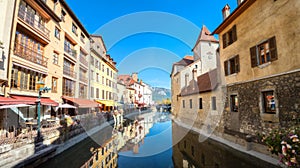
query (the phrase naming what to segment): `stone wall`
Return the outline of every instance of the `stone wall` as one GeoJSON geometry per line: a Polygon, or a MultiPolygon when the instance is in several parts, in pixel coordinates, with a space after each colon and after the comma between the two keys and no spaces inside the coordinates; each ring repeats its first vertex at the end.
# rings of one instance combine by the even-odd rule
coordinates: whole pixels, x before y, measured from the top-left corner
{"type": "Polygon", "coordinates": [[[224,119],[225,127],[232,130],[254,135],[258,132],[263,131],[268,131],[275,128],[282,127],[289,127],[295,124],[299,124],[300,112],[300,107],[299,109],[300,101],[299,97],[300,95],[300,71],[291,73],[249,82],[232,85],[227,87],[228,93],[224,113],[224,119]],[[262,112],[262,94],[261,92],[266,89],[270,89],[274,90],[275,97],[276,101],[276,107],[277,109],[276,114],[267,114],[262,112]],[[229,106],[230,102],[229,98],[231,93],[237,94],[239,103],[239,112],[231,112],[229,106]]]}

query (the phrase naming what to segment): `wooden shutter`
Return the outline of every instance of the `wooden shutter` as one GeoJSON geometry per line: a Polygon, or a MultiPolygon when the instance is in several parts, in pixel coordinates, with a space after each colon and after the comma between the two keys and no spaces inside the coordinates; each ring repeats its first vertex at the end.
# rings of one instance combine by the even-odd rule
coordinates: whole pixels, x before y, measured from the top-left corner
{"type": "Polygon", "coordinates": [[[235,24],[232,28],[232,42],[234,42],[238,39],[237,38],[236,26],[235,24]]]}
{"type": "Polygon", "coordinates": [[[250,52],[251,62],[251,67],[256,67],[257,65],[257,57],[256,46],[254,46],[250,48],[250,52]]]}
{"type": "Polygon", "coordinates": [[[224,62],[224,68],[225,76],[229,75],[228,74],[228,60],[224,62]]]}
{"type": "Polygon", "coordinates": [[[238,54],[235,58],[235,71],[236,73],[240,72],[240,65],[239,60],[239,56],[238,54]]]}
{"type": "Polygon", "coordinates": [[[278,59],[277,54],[276,40],[275,36],[273,37],[268,40],[269,44],[269,49],[271,57],[271,61],[274,61],[278,59]]]}
{"type": "Polygon", "coordinates": [[[227,38],[226,34],[226,33],[222,35],[223,45],[223,49],[227,47],[227,41],[226,36],[227,38]]]}

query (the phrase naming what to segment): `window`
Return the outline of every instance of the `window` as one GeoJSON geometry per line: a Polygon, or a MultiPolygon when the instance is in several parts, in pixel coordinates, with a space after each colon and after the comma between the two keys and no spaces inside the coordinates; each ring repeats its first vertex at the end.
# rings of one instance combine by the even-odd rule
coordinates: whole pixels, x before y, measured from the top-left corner
{"type": "Polygon", "coordinates": [[[91,87],[91,98],[94,98],[94,87],[91,87]]]}
{"type": "Polygon", "coordinates": [[[222,36],[223,42],[223,48],[225,48],[233,43],[237,40],[236,25],[234,25],[229,31],[222,35],[224,36],[222,36]]]}
{"type": "Polygon", "coordinates": [[[237,95],[230,95],[230,104],[231,112],[238,112],[238,99],[237,95]]]}
{"type": "Polygon", "coordinates": [[[263,93],[262,91],[263,100],[262,98],[263,103],[262,101],[263,107],[263,112],[265,113],[269,113],[273,114],[276,113],[276,107],[275,100],[274,91],[264,91],[263,93]]]}
{"type": "Polygon", "coordinates": [[[96,73],[96,81],[99,82],[99,73],[96,73]]]}
{"type": "Polygon", "coordinates": [[[99,88],[96,88],[96,98],[99,98],[99,88]]]}
{"type": "Polygon", "coordinates": [[[232,75],[230,74],[238,73],[240,71],[239,62],[239,55],[236,56],[224,62],[224,68],[225,76],[232,75]]]}
{"type": "Polygon", "coordinates": [[[105,97],[105,92],[106,91],[102,90],[102,99],[106,98],[105,97]]]}
{"type": "Polygon", "coordinates": [[[102,76],[102,85],[104,85],[104,80],[105,82],[104,76],[102,76]]]}
{"type": "Polygon", "coordinates": [[[63,95],[66,96],[72,96],[70,97],[74,96],[75,86],[75,82],[71,80],[64,78],[63,79],[63,95]]]}
{"type": "Polygon", "coordinates": [[[109,68],[107,68],[107,76],[109,76],[109,68]]]}
{"type": "Polygon", "coordinates": [[[102,72],[104,72],[104,65],[102,65],[102,72]]]}
{"type": "Polygon", "coordinates": [[[192,99],[189,100],[190,106],[191,109],[192,107],[192,99]]]}
{"type": "Polygon", "coordinates": [[[61,13],[61,19],[64,23],[65,21],[65,19],[66,13],[62,8],[61,13]]]}
{"type": "Polygon", "coordinates": [[[188,84],[189,79],[189,75],[187,74],[185,74],[185,86],[189,85],[188,84]]]}
{"type": "Polygon", "coordinates": [[[95,71],[91,70],[91,80],[94,80],[94,72],[95,71]]]}
{"type": "Polygon", "coordinates": [[[77,36],[78,35],[77,32],[77,27],[73,22],[72,25],[72,32],[77,36]]]}
{"type": "Polygon", "coordinates": [[[194,155],[194,146],[191,146],[191,151],[193,157],[194,155]]]}
{"type": "Polygon", "coordinates": [[[99,63],[97,59],[95,62],[95,68],[98,68],[99,63]]]}
{"type": "Polygon", "coordinates": [[[52,85],[51,92],[53,93],[57,93],[57,90],[58,78],[52,77],[52,85]]]}
{"type": "Polygon", "coordinates": [[[81,33],[80,39],[84,44],[85,42],[85,37],[83,33],[81,33]]]}
{"type": "Polygon", "coordinates": [[[53,64],[59,65],[58,64],[58,53],[54,52],[53,53],[53,64]]]}
{"type": "Polygon", "coordinates": [[[57,39],[60,39],[60,31],[56,26],[55,29],[54,34],[57,39]]]}
{"type": "Polygon", "coordinates": [[[90,58],[91,58],[90,62],[93,67],[94,65],[94,57],[91,56],[90,58]]]}
{"type": "Polygon", "coordinates": [[[250,48],[251,64],[252,67],[255,67],[259,65],[274,61],[278,59],[277,54],[276,40],[275,36],[257,45],[250,48]]]}
{"type": "Polygon", "coordinates": [[[211,97],[212,105],[212,110],[216,110],[217,106],[216,108],[216,97],[211,97]]]}
{"type": "Polygon", "coordinates": [[[185,107],[185,100],[182,100],[182,103],[184,109],[185,107]]]}
{"type": "Polygon", "coordinates": [[[203,109],[202,102],[202,98],[199,98],[199,109],[203,109]]]}
{"type": "Polygon", "coordinates": [[[32,71],[28,69],[22,68],[14,65],[11,72],[11,87],[20,90],[30,90],[35,91],[36,89],[36,82],[41,80],[44,81],[45,81],[45,77],[44,75],[34,71],[32,71]]]}

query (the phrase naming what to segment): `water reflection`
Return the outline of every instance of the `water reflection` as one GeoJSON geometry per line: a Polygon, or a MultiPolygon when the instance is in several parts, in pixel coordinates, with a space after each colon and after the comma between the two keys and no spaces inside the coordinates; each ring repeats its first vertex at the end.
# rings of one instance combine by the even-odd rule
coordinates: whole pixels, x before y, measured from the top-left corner
{"type": "Polygon", "coordinates": [[[141,119],[140,124],[144,128],[141,132],[142,136],[133,139],[126,144],[124,148],[121,149],[119,153],[118,166],[121,168],[139,168],[143,167],[163,168],[173,167],[172,156],[172,130],[171,121],[168,113],[151,113],[153,114],[145,115],[141,119]]]}
{"type": "MultiPolygon", "coordinates": [[[[200,143],[198,139],[202,139],[201,135],[193,131],[189,131],[186,136],[183,137],[177,144],[173,146],[173,155],[174,167],[179,168],[200,168],[204,167],[219,168],[251,168],[256,167],[254,168],[277,167],[251,156],[233,149],[227,146],[210,139],[200,143]]],[[[174,123],[172,124],[173,130],[173,140],[176,139],[178,133],[184,131],[188,131],[174,123]]]]}

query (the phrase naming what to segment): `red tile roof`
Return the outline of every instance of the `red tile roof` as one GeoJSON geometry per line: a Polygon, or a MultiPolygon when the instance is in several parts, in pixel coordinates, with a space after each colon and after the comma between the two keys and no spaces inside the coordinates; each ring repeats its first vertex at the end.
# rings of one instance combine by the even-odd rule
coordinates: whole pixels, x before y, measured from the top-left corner
{"type": "Polygon", "coordinates": [[[205,41],[214,42],[218,43],[219,41],[216,39],[215,38],[212,34],[211,36],[211,33],[205,25],[203,25],[197,40],[193,49],[197,46],[200,41],[205,41]]]}

